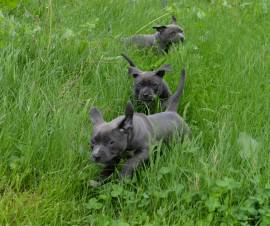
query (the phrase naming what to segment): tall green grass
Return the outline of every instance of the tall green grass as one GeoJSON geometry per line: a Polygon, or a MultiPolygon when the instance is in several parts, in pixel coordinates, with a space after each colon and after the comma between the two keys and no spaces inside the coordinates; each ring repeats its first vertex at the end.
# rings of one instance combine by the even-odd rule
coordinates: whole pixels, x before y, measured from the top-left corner
{"type": "Polygon", "coordinates": [[[269,150],[270,110],[270,76],[269,37],[270,27],[269,2],[265,0],[251,1],[238,0],[216,1],[201,1],[195,0],[169,1],[166,8],[162,8],[162,1],[152,0],[104,0],[23,1],[11,10],[4,6],[0,12],[0,101],[0,225],[266,225],[270,224],[269,150]],[[127,63],[119,57],[121,52],[125,52],[142,68],[146,70],[169,62],[175,70],[164,77],[173,91],[177,87],[180,69],[185,65],[187,72],[186,88],[179,110],[193,130],[193,141],[182,144],[176,141],[168,147],[162,145],[154,152],[149,165],[140,169],[131,181],[124,183],[118,181],[116,176],[110,183],[95,189],[88,186],[88,181],[98,176],[99,168],[89,161],[89,151],[88,142],[92,129],[88,119],[89,108],[94,105],[101,109],[106,119],[110,120],[123,113],[125,105],[131,96],[133,78],[127,75],[127,63]],[[121,38],[137,32],[152,33],[151,25],[168,23],[172,14],[176,15],[186,34],[185,45],[174,46],[168,55],[157,56],[152,51],[139,51],[133,48],[125,48],[121,43],[121,38]],[[157,22],[145,27],[150,21],[157,22]]]}

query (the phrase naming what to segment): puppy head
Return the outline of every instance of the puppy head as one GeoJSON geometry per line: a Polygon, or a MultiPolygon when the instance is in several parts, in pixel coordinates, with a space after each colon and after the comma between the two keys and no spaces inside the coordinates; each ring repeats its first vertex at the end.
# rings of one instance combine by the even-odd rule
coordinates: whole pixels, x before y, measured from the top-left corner
{"type": "Polygon", "coordinates": [[[140,100],[146,104],[150,104],[152,102],[158,97],[162,99],[163,98],[168,98],[163,96],[164,92],[168,90],[167,86],[163,78],[166,72],[171,71],[171,66],[167,64],[154,71],[144,72],[135,67],[129,67],[129,74],[134,76],[133,77],[135,78],[134,87],[134,92],[136,99],[140,100]]]}
{"type": "Polygon", "coordinates": [[[153,28],[157,30],[159,34],[160,40],[164,42],[171,43],[175,43],[184,42],[184,40],[185,38],[183,29],[178,25],[176,23],[176,19],[173,15],[171,24],[170,24],[166,26],[162,25],[163,26],[154,26],[153,28]]]}
{"type": "Polygon", "coordinates": [[[90,140],[91,150],[92,148],[91,158],[97,163],[105,165],[109,164],[112,160],[121,155],[121,154],[127,147],[128,143],[128,139],[131,134],[133,126],[133,112],[134,112],[132,104],[128,103],[126,107],[126,111],[124,117],[119,117],[107,123],[104,120],[101,113],[95,108],[90,109],[90,119],[94,127],[92,136],[90,140]]]}

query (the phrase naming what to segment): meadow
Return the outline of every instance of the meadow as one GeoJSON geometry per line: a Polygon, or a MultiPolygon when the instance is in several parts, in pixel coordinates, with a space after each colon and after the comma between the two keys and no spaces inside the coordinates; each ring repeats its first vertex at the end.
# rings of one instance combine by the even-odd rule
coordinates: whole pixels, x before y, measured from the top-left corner
{"type": "Polygon", "coordinates": [[[265,0],[170,0],[165,4],[160,0],[59,0],[13,1],[1,0],[0,5],[0,201],[0,225],[99,225],[104,226],[153,225],[270,225],[270,158],[269,154],[270,148],[270,2],[265,0]],[[110,182],[98,188],[89,187],[88,182],[97,176],[100,168],[90,161],[90,150],[88,144],[92,129],[88,114],[90,107],[97,106],[108,121],[123,113],[125,106],[131,95],[133,78],[127,74],[127,63],[119,56],[123,52],[127,53],[143,69],[148,70],[166,63],[172,64],[173,71],[164,76],[172,90],[176,89],[181,68],[185,66],[187,73],[185,91],[178,110],[192,128],[193,140],[181,144],[178,140],[169,146],[161,145],[154,150],[148,166],[140,168],[131,181],[119,182],[116,174],[110,182]],[[183,45],[173,46],[168,55],[157,55],[152,51],[143,51],[122,46],[121,39],[135,33],[152,33],[154,24],[169,24],[171,15],[175,15],[180,25],[184,28],[186,40],[183,45]]]}

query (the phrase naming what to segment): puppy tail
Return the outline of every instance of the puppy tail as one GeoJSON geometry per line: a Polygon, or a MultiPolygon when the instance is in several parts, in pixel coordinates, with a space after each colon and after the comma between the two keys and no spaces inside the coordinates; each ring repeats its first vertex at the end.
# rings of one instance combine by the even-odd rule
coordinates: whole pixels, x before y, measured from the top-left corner
{"type": "Polygon", "coordinates": [[[130,66],[135,67],[136,67],[136,66],[132,60],[126,55],[123,53],[121,54],[124,59],[128,62],[130,66]]]}
{"type": "Polygon", "coordinates": [[[186,74],[185,69],[182,69],[181,73],[181,77],[176,91],[169,99],[169,101],[166,111],[172,111],[176,112],[178,108],[179,102],[179,100],[183,93],[185,81],[186,74]]]}

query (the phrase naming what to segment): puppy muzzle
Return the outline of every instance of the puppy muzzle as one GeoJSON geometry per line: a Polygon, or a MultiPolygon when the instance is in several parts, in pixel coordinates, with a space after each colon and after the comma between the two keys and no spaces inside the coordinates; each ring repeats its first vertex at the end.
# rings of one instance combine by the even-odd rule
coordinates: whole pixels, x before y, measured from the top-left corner
{"type": "Polygon", "coordinates": [[[181,42],[184,42],[185,38],[184,33],[178,33],[178,36],[181,42]]]}
{"type": "Polygon", "coordinates": [[[140,100],[147,103],[151,102],[155,99],[154,98],[153,96],[143,96],[145,97],[141,97],[140,100]]]}

